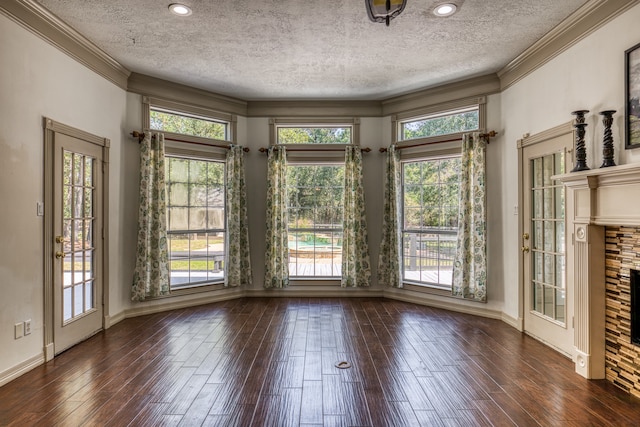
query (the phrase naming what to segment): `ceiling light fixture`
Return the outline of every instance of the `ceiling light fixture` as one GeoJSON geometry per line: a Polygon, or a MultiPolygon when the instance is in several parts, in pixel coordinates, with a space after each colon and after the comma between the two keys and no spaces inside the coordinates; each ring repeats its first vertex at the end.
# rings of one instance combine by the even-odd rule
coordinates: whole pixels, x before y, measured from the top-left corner
{"type": "Polygon", "coordinates": [[[368,15],[371,21],[380,23],[384,22],[388,27],[390,20],[396,17],[404,10],[407,0],[365,0],[368,15]]]}
{"type": "Polygon", "coordinates": [[[169,10],[176,15],[181,16],[188,16],[192,14],[192,10],[187,6],[183,4],[175,3],[168,5],[169,10]]]}
{"type": "Polygon", "coordinates": [[[446,3],[436,6],[433,10],[433,14],[439,17],[447,17],[452,15],[457,11],[457,7],[455,4],[451,3],[446,3]]]}

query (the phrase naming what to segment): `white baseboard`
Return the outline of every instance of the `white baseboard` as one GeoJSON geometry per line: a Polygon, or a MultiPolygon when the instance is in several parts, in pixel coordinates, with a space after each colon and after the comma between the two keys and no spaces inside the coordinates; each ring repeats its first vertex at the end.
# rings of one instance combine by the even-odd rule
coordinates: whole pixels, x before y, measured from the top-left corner
{"type": "Polygon", "coordinates": [[[45,361],[44,354],[38,354],[5,371],[0,374],[0,386],[4,385],[16,378],[22,375],[36,367],[42,365],[45,361]]]}
{"type": "Polygon", "coordinates": [[[384,297],[391,299],[454,311],[493,319],[503,320],[504,314],[500,311],[487,309],[484,304],[480,304],[466,301],[455,298],[445,297],[438,295],[412,291],[404,289],[389,288],[384,290],[384,297]]]}
{"type": "Polygon", "coordinates": [[[503,312],[502,315],[501,320],[521,332],[525,331],[524,330],[524,321],[522,317],[516,318],[514,318],[510,316],[503,312]]]}
{"type": "Polygon", "coordinates": [[[54,343],[50,343],[44,346],[44,354],[45,362],[47,362],[53,359],[55,355],[54,350],[54,343]]]}
{"type": "Polygon", "coordinates": [[[105,330],[118,323],[126,318],[125,314],[125,310],[121,312],[116,314],[112,316],[105,315],[104,318],[104,328],[105,330]]]}
{"type": "Polygon", "coordinates": [[[137,317],[144,315],[179,309],[240,298],[244,296],[244,291],[236,288],[217,291],[210,293],[194,294],[173,298],[157,300],[153,300],[149,303],[136,303],[136,305],[113,317],[114,319],[123,316],[121,320],[125,318],[137,317]]]}
{"type": "Polygon", "coordinates": [[[286,288],[256,289],[251,289],[245,290],[245,296],[250,297],[295,297],[329,298],[370,297],[382,297],[384,292],[380,289],[368,288],[345,288],[334,286],[320,286],[303,285],[299,286],[291,286],[286,288]]]}

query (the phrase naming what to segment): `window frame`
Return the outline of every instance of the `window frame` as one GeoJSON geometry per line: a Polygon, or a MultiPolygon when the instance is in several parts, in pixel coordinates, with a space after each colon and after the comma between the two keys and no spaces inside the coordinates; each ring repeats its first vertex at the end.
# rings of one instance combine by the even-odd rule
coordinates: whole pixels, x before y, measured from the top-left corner
{"type": "MultiPolygon", "coordinates": [[[[344,149],[351,145],[360,146],[360,119],[356,117],[329,117],[325,118],[309,117],[297,117],[293,118],[269,118],[269,130],[270,146],[284,146],[287,150],[287,158],[288,166],[319,166],[344,165],[344,149]],[[351,144],[279,144],[278,139],[278,128],[321,128],[324,127],[338,127],[351,128],[351,144]]],[[[339,286],[342,276],[290,276],[290,282],[295,285],[335,284],[339,286]]],[[[287,232],[292,233],[288,227],[287,232]]]]}

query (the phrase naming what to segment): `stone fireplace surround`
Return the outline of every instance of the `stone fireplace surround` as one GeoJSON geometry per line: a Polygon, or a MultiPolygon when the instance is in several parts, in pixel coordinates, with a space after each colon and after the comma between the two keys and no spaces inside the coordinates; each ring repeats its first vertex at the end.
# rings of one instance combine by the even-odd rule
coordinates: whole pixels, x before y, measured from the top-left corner
{"type": "MultiPolygon", "coordinates": [[[[631,342],[631,270],[637,270],[640,263],[640,228],[623,226],[615,227],[607,225],[605,234],[606,254],[605,262],[606,266],[606,314],[605,337],[606,348],[605,355],[605,369],[606,378],[620,388],[635,396],[640,398],[640,346],[631,342]]],[[[640,307],[633,307],[637,314],[640,307]]]]}
{"type": "Polygon", "coordinates": [[[573,285],[575,310],[574,320],[574,358],[577,373],[589,379],[607,379],[634,395],[640,396],[640,347],[630,343],[630,325],[629,268],[640,269],[640,243],[630,246],[630,239],[640,242],[640,164],[630,164],[553,176],[566,186],[567,258],[567,283],[573,285]]]}

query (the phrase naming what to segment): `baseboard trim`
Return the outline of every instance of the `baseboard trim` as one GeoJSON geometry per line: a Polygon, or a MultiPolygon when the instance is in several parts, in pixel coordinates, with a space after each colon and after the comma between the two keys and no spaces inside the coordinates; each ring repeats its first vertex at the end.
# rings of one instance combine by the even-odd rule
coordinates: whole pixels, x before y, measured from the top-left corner
{"type": "Polygon", "coordinates": [[[104,318],[104,328],[105,330],[118,323],[126,318],[125,313],[124,311],[121,312],[116,314],[112,316],[105,315],[104,318]]]}
{"type": "Polygon", "coordinates": [[[444,309],[451,311],[474,315],[482,317],[490,318],[504,321],[504,315],[501,311],[491,310],[484,307],[484,304],[473,303],[455,298],[445,297],[426,293],[394,288],[385,289],[383,296],[386,298],[433,307],[444,309]]]}
{"type": "Polygon", "coordinates": [[[15,379],[36,367],[42,365],[45,361],[44,354],[41,353],[32,357],[9,369],[1,373],[0,374],[0,387],[15,379]]]}
{"type": "Polygon", "coordinates": [[[137,303],[137,305],[124,311],[123,314],[123,319],[179,309],[191,307],[241,298],[244,296],[244,291],[240,289],[235,288],[233,289],[227,289],[207,294],[198,294],[186,295],[177,299],[162,303],[157,303],[157,299],[150,304],[144,303],[137,303]]]}
{"type": "Polygon", "coordinates": [[[513,327],[519,331],[522,332],[524,331],[524,321],[522,317],[516,318],[514,318],[508,315],[503,312],[502,315],[501,320],[505,323],[513,327]]]}
{"type": "Polygon", "coordinates": [[[331,298],[370,297],[374,298],[383,296],[383,292],[381,289],[353,288],[311,286],[291,286],[286,288],[270,289],[252,289],[244,291],[247,297],[299,297],[322,298],[331,298]]]}

